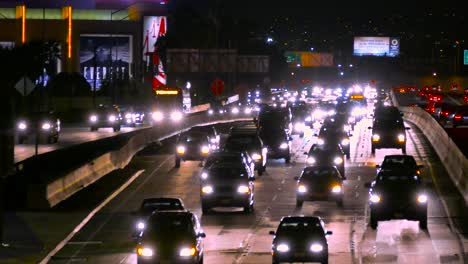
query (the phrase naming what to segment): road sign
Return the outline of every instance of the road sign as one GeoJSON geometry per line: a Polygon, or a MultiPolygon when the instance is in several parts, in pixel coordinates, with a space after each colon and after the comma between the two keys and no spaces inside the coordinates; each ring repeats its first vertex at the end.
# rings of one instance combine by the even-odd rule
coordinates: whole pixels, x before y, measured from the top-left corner
{"type": "Polygon", "coordinates": [[[222,95],[224,87],[224,82],[218,78],[211,83],[211,87],[212,93],[216,96],[222,95]]]}
{"type": "Polygon", "coordinates": [[[464,65],[468,65],[468,50],[464,50],[464,65]]]}
{"type": "Polygon", "coordinates": [[[35,86],[33,82],[27,77],[23,76],[15,85],[15,89],[24,96],[26,96],[28,95],[34,90],[35,86]]]}

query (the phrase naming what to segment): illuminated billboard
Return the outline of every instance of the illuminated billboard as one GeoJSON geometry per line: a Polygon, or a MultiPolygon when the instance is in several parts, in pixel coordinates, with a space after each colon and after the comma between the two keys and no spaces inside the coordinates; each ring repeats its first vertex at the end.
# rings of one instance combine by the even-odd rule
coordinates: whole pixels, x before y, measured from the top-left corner
{"type": "Polygon", "coordinates": [[[354,37],[354,55],[359,56],[378,56],[395,57],[399,55],[400,47],[400,39],[393,37],[354,37]]]}
{"type": "Polygon", "coordinates": [[[329,53],[305,52],[288,51],[284,54],[289,67],[332,67],[334,64],[334,59],[333,54],[329,53]]]}
{"type": "Polygon", "coordinates": [[[132,36],[128,35],[80,35],[80,71],[91,86],[92,88],[96,83],[96,90],[99,90],[104,82],[111,79],[112,72],[115,79],[128,79],[131,75],[130,66],[133,61],[132,54],[132,36]]]}

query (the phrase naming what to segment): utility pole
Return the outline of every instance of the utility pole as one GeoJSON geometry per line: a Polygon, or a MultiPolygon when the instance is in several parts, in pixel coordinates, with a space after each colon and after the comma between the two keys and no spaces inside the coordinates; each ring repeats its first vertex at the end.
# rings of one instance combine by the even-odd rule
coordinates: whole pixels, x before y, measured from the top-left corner
{"type": "Polygon", "coordinates": [[[97,53],[97,48],[95,45],[94,49],[93,64],[94,69],[93,72],[93,90],[92,97],[93,107],[96,108],[96,88],[97,70],[97,63],[96,59],[97,53]]]}

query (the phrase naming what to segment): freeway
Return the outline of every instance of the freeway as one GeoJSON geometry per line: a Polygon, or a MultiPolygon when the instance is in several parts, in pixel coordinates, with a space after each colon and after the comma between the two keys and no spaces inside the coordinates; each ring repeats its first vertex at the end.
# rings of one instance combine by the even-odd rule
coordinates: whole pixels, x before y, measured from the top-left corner
{"type": "MultiPolygon", "coordinates": [[[[370,125],[371,119],[365,119],[356,126],[352,139],[351,160],[347,161],[347,180],[345,181],[345,207],[339,208],[332,202],[306,202],[301,210],[295,208],[295,182],[292,178],[299,175],[305,164],[305,156],[303,154],[316,140],[312,135],[315,131],[309,130],[303,139],[294,138],[293,147],[295,153],[292,164],[286,166],[283,161],[269,161],[267,173],[257,178],[255,190],[255,212],[250,216],[237,211],[236,208],[219,210],[217,213],[202,217],[199,196],[199,162],[184,162],[180,169],[174,169],[174,157],[170,153],[174,142],[165,141],[163,147],[137,155],[126,170],[144,170],[142,174],[97,213],[51,258],[50,263],[136,263],[136,256],[131,238],[131,227],[135,224],[131,213],[137,209],[143,199],[148,197],[169,196],[182,198],[187,208],[200,216],[207,236],[205,240],[205,263],[271,263],[271,237],[267,231],[276,229],[281,217],[293,214],[316,215],[323,217],[328,229],[333,231],[333,235],[328,238],[330,263],[464,263],[462,246],[467,242],[459,240],[459,223],[446,210],[460,198],[449,181],[437,156],[418,128],[410,125],[407,153],[414,156],[419,164],[425,165],[423,180],[430,185],[430,203],[428,209],[428,231],[419,230],[417,222],[398,220],[381,222],[376,231],[368,227],[367,189],[364,188],[364,183],[371,181],[376,173],[375,165],[380,163],[387,154],[399,154],[401,152],[394,149],[377,150],[375,156],[371,155],[370,138],[371,134],[367,128],[370,125]]],[[[81,194],[59,206],[61,213],[72,213],[83,209],[84,204],[93,204],[90,200],[96,199],[96,188],[107,188],[105,183],[101,187],[96,187],[91,193],[81,194]]],[[[125,170],[120,172],[124,176],[125,170]]]]}
{"type": "MultiPolygon", "coordinates": [[[[90,132],[89,127],[70,127],[61,129],[60,136],[58,143],[54,144],[39,144],[38,149],[38,154],[42,154],[53,151],[59,149],[68,147],[74,145],[80,144],[85,142],[92,141],[114,136],[122,133],[126,133],[137,130],[144,127],[130,128],[132,127],[122,127],[122,130],[119,132],[113,132],[111,128],[102,128],[95,132],[90,132]]],[[[14,159],[15,163],[22,161],[26,159],[35,155],[35,147],[34,140],[30,139],[26,144],[15,144],[15,155],[14,159]]]]}

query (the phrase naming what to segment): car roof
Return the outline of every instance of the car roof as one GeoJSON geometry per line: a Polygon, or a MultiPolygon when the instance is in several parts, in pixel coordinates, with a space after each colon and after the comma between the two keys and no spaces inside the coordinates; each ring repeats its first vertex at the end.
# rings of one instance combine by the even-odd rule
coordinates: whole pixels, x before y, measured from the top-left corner
{"type": "Polygon", "coordinates": [[[309,222],[320,223],[321,219],[320,217],[316,216],[283,216],[281,220],[282,224],[284,222],[288,223],[289,222],[299,222],[297,221],[309,222]]]}

